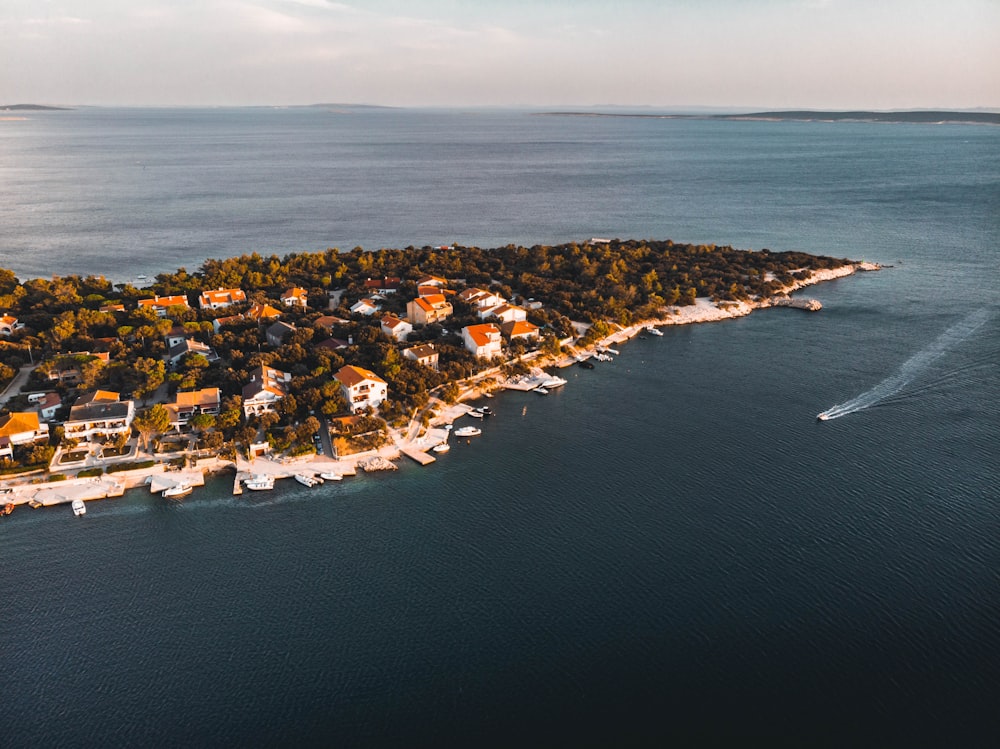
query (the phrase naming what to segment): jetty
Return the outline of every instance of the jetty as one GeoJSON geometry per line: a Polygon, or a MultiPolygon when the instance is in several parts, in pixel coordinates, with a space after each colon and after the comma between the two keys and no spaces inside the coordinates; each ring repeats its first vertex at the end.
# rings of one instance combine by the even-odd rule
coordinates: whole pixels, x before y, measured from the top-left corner
{"type": "MultiPolygon", "coordinates": [[[[429,455],[425,452],[415,447],[401,447],[400,452],[413,460],[423,466],[428,465],[436,461],[434,457],[429,455]]],[[[370,470],[366,468],[365,470],[370,470]]]]}

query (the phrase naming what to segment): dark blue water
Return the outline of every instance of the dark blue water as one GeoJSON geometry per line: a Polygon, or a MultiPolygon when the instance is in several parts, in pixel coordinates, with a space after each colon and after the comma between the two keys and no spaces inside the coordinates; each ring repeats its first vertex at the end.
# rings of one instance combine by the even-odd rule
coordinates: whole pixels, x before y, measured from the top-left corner
{"type": "Polygon", "coordinates": [[[307,490],[296,484],[234,499],[226,477],[175,506],[140,493],[91,506],[80,520],[64,508],[17,512],[0,525],[3,693],[0,728],[4,746],[183,745],[582,745],[993,746],[1000,732],[996,709],[1000,685],[1000,298],[1000,130],[979,127],[541,118],[519,113],[390,112],[344,115],[292,110],[86,111],[0,123],[0,262],[24,276],[81,271],[124,278],[239,252],[460,242],[485,246],[609,235],[662,237],[866,257],[897,266],[815,287],[821,314],[772,309],[735,321],[677,329],[623,346],[622,357],[593,371],[567,370],[569,385],[548,397],[507,393],[477,440],[458,444],[434,465],[307,490]],[[869,392],[864,408],[820,424],[815,414],[869,392]],[[906,371],[904,387],[877,389],[906,371]]]}

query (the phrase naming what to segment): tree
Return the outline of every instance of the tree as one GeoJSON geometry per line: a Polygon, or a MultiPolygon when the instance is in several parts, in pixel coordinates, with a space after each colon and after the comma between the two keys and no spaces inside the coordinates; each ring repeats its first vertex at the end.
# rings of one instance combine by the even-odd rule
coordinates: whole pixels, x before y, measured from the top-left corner
{"type": "Polygon", "coordinates": [[[161,404],[155,404],[134,418],[133,424],[140,435],[144,444],[148,449],[150,437],[154,434],[160,434],[167,431],[170,427],[170,415],[166,408],[161,404]]]}

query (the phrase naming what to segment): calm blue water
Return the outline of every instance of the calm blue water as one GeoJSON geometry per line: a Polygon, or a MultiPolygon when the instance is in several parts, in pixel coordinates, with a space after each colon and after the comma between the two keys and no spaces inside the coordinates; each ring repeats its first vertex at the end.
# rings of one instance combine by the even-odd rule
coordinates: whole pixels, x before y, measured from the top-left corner
{"type": "Polygon", "coordinates": [[[237,500],[226,477],[176,506],[139,493],[91,506],[81,520],[63,508],[17,512],[0,525],[3,697],[0,725],[3,746],[188,745],[584,745],[993,746],[1000,731],[1000,405],[1000,128],[548,118],[517,112],[370,112],[346,115],[304,110],[80,110],[0,123],[0,262],[23,277],[75,272],[125,279],[242,252],[459,243],[555,242],[594,236],[648,237],[809,251],[878,260],[897,267],[815,287],[823,312],[771,311],[628,343],[614,364],[567,372],[571,383],[554,395],[510,394],[491,402],[498,413],[471,444],[458,444],[435,464],[308,491],[296,484],[237,500]],[[863,409],[821,424],[815,414],[870,392],[863,409]]]}

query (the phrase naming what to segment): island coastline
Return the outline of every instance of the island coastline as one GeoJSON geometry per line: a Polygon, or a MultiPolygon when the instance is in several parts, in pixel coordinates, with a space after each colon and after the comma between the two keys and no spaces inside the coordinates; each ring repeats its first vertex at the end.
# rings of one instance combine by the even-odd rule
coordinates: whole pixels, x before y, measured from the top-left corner
{"type": "Polygon", "coordinates": [[[844,260],[839,266],[796,270],[797,276],[773,289],[771,294],[754,298],[715,301],[697,296],[691,304],[660,306],[657,313],[625,324],[606,320],[607,334],[597,338],[581,335],[562,340],[558,352],[534,350],[517,357],[523,371],[513,377],[504,371],[512,362],[484,369],[473,376],[453,381],[459,390],[451,402],[438,400],[412,414],[407,423],[389,428],[387,444],[379,448],[336,457],[309,455],[278,455],[244,458],[237,455],[224,458],[218,453],[192,459],[186,454],[183,467],[172,464],[136,447],[129,459],[154,463],[134,470],[83,477],[62,476],[54,480],[46,474],[0,477],[0,503],[9,509],[20,504],[46,505],[68,503],[77,498],[88,500],[123,496],[126,491],[142,488],[158,491],[177,483],[203,484],[205,474],[235,470],[234,493],[241,493],[240,482],[254,474],[266,474],[276,478],[291,478],[304,472],[316,476],[325,472],[351,477],[370,463],[368,470],[386,469],[406,454],[424,464],[418,453],[428,456],[431,449],[449,436],[447,431],[455,421],[473,409],[468,403],[494,391],[511,388],[524,390],[524,378],[546,378],[545,369],[570,366],[630,339],[653,327],[720,321],[748,315],[754,311],[775,306],[797,306],[804,309],[817,308],[791,299],[790,294],[810,286],[861,272],[880,269],[878,264],[844,260]],[[433,409],[433,416],[421,422],[421,417],[433,409]]]}

